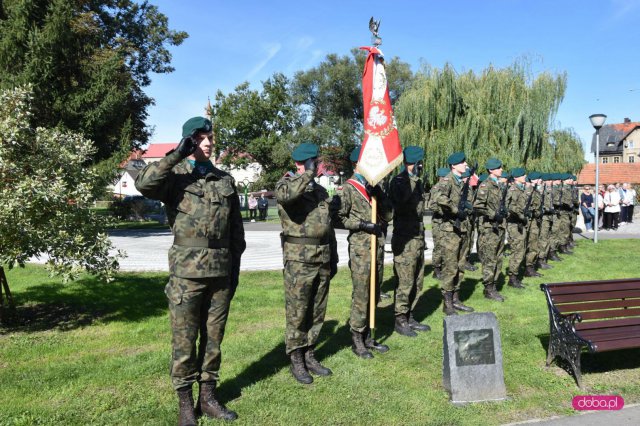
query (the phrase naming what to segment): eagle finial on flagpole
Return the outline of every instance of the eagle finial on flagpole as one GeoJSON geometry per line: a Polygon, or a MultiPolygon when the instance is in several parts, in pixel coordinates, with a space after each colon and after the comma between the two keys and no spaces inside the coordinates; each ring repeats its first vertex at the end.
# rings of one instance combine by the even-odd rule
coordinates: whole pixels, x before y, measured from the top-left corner
{"type": "Polygon", "coordinates": [[[372,34],[372,43],[374,47],[378,47],[382,43],[382,39],[381,38],[378,34],[379,27],[381,22],[381,20],[375,21],[373,15],[370,19],[369,24],[369,28],[372,34]]]}

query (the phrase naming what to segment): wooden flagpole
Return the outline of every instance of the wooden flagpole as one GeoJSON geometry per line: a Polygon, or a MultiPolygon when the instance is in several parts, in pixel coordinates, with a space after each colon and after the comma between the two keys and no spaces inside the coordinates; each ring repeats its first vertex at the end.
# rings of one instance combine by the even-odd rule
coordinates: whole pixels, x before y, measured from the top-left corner
{"type": "MultiPolygon", "coordinates": [[[[377,298],[376,284],[377,260],[377,236],[375,233],[371,235],[371,248],[370,277],[369,318],[369,325],[371,332],[371,337],[374,338],[375,322],[375,313],[377,298]]],[[[377,219],[377,198],[372,196],[371,199],[371,222],[375,224],[377,219]]]]}

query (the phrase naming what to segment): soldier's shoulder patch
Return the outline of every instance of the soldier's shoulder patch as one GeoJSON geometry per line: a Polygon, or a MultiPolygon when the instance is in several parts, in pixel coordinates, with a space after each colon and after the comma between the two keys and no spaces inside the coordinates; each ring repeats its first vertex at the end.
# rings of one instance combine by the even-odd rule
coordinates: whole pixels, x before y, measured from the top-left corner
{"type": "Polygon", "coordinates": [[[445,177],[444,176],[443,181],[448,181],[451,179],[449,177],[445,177]]]}
{"type": "Polygon", "coordinates": [[[516,191],[516,189],[512,187],[513,188],[509,188],[509,191],[516,191]]]}
{"type": "Polygon", "coordinates": [[[483,182],[483,183],[480,184],[480,188],[486,188],[487,186],[487,184],[483,182]]]}

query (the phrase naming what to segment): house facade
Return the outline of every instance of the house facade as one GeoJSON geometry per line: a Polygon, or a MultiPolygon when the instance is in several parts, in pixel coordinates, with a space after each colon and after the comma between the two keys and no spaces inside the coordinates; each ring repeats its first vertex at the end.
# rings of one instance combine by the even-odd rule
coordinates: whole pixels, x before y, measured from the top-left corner
{"type": "MultiPolygon", "coordinates": [[[[618,123],[606,125],[600,129],[599,158],[599,163],[604,164],[636,163],[640,162],[640,122],[633,122],[629,118],[625,118],[623,123],[618,123]]],[[[595,152],[596,137],[594,132],[592,140],[592,152],[595,152]]]]}

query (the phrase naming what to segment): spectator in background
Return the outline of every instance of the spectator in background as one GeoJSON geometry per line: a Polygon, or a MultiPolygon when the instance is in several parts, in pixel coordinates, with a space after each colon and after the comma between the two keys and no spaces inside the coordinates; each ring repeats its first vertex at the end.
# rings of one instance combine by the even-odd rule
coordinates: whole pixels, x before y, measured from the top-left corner
{"type": "Polygon", "coordinates": [[[629,188],[628,190],[630,194],[630,204],[628,205],[627,212],[627,222],[629,223],[633,223],[634,206],[637,198],[637,193],[634,187],[629,184],[629,188]]]}
{"type": "Polygon", "coordinates": [[[620,194],[616,189],[614,185],[609,185],[605,194],[603,198],[604,206],[604,229],[606,230],[610,229],[617,230],[619,225],[620,205],[621,201],[620,194]]]}
{"type": "Polygon", "coordinates": [[[601,229],[603,227],[604,219],[604,196],[606,192],[605,189],[605,185],[601,184],[598,189],[596,196],[595,204],[598,210],[598,229],[601,229]]]}
{"type": "Polygon", "coordinates": [[[635,198],[636,194],[635,192],[628,183],[624,183],[622,187],[621,194],[621,208],[620,219],[621,223],[628,223],[632,222],[633,210],[633,205],[635,198]]]}
{"type": "Polygon", "coordinates": [[[266,190],[262,190],[261,195],[257,202],[258,204],[258,208],[261,222],[262,221],[266,221],[267,215],[268,205],[268,201],[266,197],[265,198],[266,190]]]}
{"type": "Polygon", "coordinates": [[[580,207],[585,223],[586,231],[593,231],[593,221],[595,216],[594,201],[594,197],[591,191],[590,186],[585,186],[583,192],[580,197],[580,207]]]}
{"type": "Polygon", "coordinates": [[[257,199],[254,195],[253,193],[250,193],[248,198],[248,202],[249,214],[251,222],[255,222],[257,215],[258,200],[257,199]]]}

